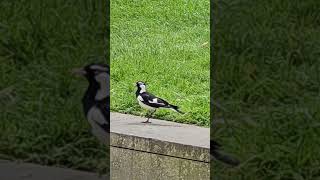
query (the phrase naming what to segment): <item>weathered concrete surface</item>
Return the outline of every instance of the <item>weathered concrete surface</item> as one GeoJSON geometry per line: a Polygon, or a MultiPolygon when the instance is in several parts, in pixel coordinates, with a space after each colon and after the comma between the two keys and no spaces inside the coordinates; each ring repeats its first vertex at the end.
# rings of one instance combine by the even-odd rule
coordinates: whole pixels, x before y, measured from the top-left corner
{"type": "Polygon", "coordinates": [[[187,145],[176,143],[158,140],[156,139],[140,137],[129,135],[115,133],[111,133],[111,146],[116,147],[129,149],[163,155],[175,157],[197,161],[210,162],[209,149],[207,148],[199,147],[195,146],[187,145]]]}
{"type": "Polygon", "coordinates": [[[158,180],[174,180],[178,179],[203,180],[209,179],[210,169],[209,158],[210,137],[209,128],[204,128],[191,125],[182,124],[161,120],[151,119],[152,124],[145,124],[140,122],[147,120],[144,118],[135,116],[116,113],[111,113],[111,139],[110,143],[111,177],[112,180],[158,180]]]}
{"type": "Polygon", "coordinates": [[[50,167],[37,165],[28,163],[24,163],[12,162],[4,160],[0,160],[0,180],[106,180],[110,178],[106,176],[100,176],[97,174],[93,173],[74,170],[64,168],[50,167]]]}
{"type": "Polygon", "coordinates": [[[210,164],[201,162],[166,156],[133,150],[114,147],[111,147],[111,164],[112,162],[111,171],[111,179],[114,180],[210,180],[210,164]]]}

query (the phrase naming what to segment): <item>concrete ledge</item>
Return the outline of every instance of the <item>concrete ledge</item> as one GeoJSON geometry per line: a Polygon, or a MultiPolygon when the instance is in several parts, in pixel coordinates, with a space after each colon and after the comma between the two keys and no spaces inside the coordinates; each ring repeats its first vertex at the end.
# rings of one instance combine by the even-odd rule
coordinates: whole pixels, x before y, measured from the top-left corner
{"type": "Polygon", "coordinates": [[[208,148],[199,147],[195,146],[187,145],[171,142],[154,139],[122,134],[115,133],[111,133],[111,146],[114,147],[122,148],[139,151],[162,155],[174,157],[191,160],[196,161],[200,161],[208,163],[210,162],[209,152],[208,148]]]}
{"type": "Polygon", "coordinates": [[[111,132],[114,133],[129,135],[134,136],[141,137],[149,139],[154,139],[181,144],[195,146],[195,147],[210,148],[210,130],[211,129],[192,125],[177,123],[163,120],[153,119],[149,120],[153,123],[147,124],[141,122],[146,120],[146,118],[130,115],[118,113],[111,113],[111,132]]]}
{"type": "Polygon", "coordinates": [[[152,123],[150,124],[141,123],[145,118],[136,116],[117,113],[111,113],[111,137],[110,141],[111,179],[130,179],[134,180],[149,179],[209,179],[210,159],[209,151],[210,143],[210,129],[191,125],[177,123],[154,119],[150,119],[152,123]]]}
{"type": "Polygon", "coordinates": [[[110,178],[106,176],[100,176],[97,174],[93,173],[74,170],[64,168],[52,167],[38,165],[27,163],[21,163],[8,161],[4,160],[0,160],[0,179],[3,180],[106,180],[110,178]]]}

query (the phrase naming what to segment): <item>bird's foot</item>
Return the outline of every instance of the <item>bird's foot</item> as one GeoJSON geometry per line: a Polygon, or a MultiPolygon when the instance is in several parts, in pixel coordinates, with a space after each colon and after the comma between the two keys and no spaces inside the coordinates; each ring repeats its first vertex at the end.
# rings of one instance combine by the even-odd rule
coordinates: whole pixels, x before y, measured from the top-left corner
{"type": "Polygon", "coordinates": [[[149,121],[144,121],[141,123],[152,123],[149,121]]]}

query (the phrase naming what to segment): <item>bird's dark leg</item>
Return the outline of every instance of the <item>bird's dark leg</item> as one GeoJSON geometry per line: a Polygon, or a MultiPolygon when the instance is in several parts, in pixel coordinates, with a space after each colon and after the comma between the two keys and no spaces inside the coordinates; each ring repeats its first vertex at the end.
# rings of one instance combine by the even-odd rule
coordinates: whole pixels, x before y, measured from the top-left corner
{"type": "Polygon", "coordinates": [[[154,109],[149,116],[148,115],[147,121],[141,122],[144,123],[151,123],[149,120],[151,116],[152,118],[152,116],[156,111],[156,109],[154,109]]]}

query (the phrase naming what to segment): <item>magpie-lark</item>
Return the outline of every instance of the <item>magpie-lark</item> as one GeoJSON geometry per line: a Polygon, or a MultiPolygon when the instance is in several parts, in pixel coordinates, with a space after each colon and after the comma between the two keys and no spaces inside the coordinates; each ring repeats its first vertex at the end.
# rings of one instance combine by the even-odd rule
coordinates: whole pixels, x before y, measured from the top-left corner
{"type": "Polygon", "coordinates": [[[136,97],[140,106],[152,112],[151,113],[148,117],[146,122],[145,120],[143,123],[150,123],[149,120],[150,116],[151,118],[154,112],[155,113],[158,108],[166,108],[171,109],[179,113],[183,114],[183,112],[179,110],[179,107],[171,104],[164,100],[146,91],[146,85],[144,82],[140,81],[139,80],[136,84],[137,88],[136,95],[136,97]]]}
{"type": "Polygon", "coordinates": [[[221,147],[222,146],[215,141],[214,140],[210,140],[210,153],[213,158],[218,160],[224,163],[232,166],[236,166],[240,164],[240,162],[236,159],[235,158],[225,154],[220,151],[221,147]]]}
{"type": "Polygon", "coordinates": [[[86,117],[88,121],[91,126],[91,130],[92,134],[96,136],[99,140],[101,142],[105,144],[109,144],[110,122],[110,109],[109,104],[110,100],[109,91],[109,75],[110,75],[108,66],[103,64],[90,64],[85,67],[73,70],[73,73],[79,75],[83,76],[89,81],[89,85],[82,99],[83,109],[86,117]]]}

